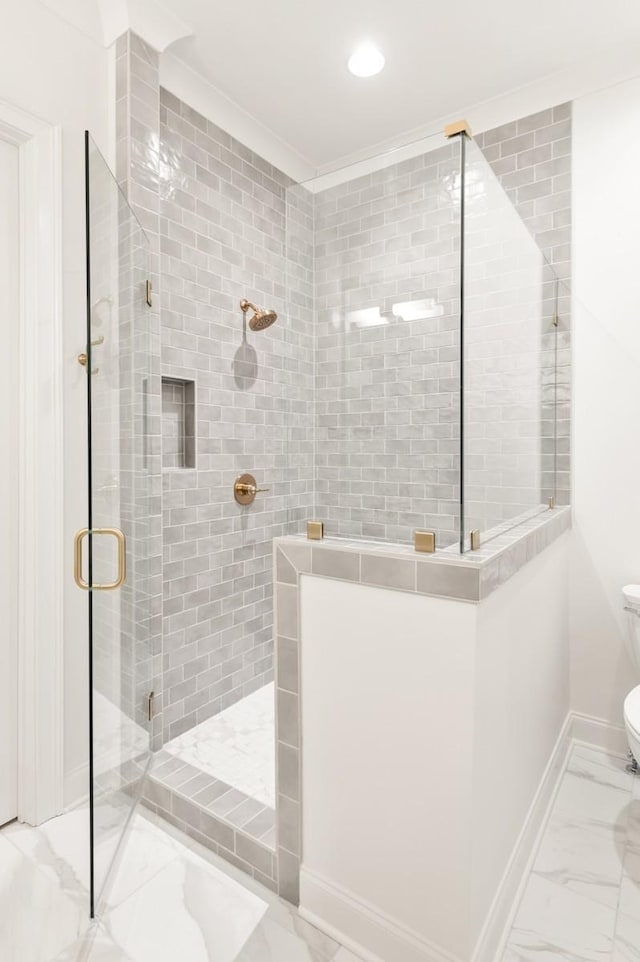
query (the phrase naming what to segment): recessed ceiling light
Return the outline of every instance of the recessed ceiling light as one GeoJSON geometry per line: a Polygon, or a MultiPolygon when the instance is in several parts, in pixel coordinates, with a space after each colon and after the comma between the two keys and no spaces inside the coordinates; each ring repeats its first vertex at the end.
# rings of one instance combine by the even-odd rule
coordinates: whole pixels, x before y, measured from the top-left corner
{"type": "Polygon", "coordinates": [[[359,46],[348,60],[348,68],[353,75],[364,78],[373,76],[379,73],[383,68],[385,64],[385,58],[381,52],[371,44],[366,43],[359,46]]]}

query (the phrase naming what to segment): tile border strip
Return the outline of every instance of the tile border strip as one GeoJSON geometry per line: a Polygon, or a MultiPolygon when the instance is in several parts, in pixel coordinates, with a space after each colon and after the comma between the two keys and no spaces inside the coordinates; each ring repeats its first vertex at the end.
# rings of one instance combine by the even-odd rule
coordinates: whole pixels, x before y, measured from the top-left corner
{"type": "Polygon", "coordinates": [[[302,763],[299,584],[301,575],[310,575],[478,604],[571,527],[571,509],[567,507],[552,510],[528,519],[517,528],[496,537],[472,556],[456,556],[443,551],[421,556],[404,546],[330,540],[311,542],[299,535],[273,539],[276,724],[276,863],[279,895],[295,905],[299,905],[299,880],[302,852],[302,763]]]}

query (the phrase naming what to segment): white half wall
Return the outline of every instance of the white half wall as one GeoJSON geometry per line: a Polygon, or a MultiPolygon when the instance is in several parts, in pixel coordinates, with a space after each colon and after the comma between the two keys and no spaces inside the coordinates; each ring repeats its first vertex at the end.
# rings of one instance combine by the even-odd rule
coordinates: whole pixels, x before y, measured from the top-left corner
{"type": "Polygon", "coordinates": [[[554,771],[549,773],[569,711],[568,560],[569,536],[565,534],[478,605],[305,576],[300,581],[303,844],[300,909],[305,916],[370,959],[398,962],[440,962],[452,959],[469,960],[478,944],[478,959],[491,960],[554,787],[554,771]]]}
{"type": "Polygon", "coordinates": [[[108,154],[108,115],[107,52],[101,44],[74,27],[37,0],[21,0],[4,8],[0,36],[0,99],[53,125],[62,126],[63,170],[63,287],[64,341],[63,377],[64,387],[64,486],[65,588],[64,603],[65,649],[64,689],[65,707],[64,745],[65,803],[70,804],[87,791],[88,713],[86,595],[73,584],[72,553],[74,531],[86,524],[86,378],[76,359],[85,342],[85,270],[83,129],[89,128],[103,151],[108,154]]]}
{"type": "MultiPolygon", "coordinates": [[[[375,945],[385,962],[410,962],[427,957],[420,951],[413,955],[405,943],[422,936],[463,956],[467,933],[463,907],[467,905],[470,794],[465,788],[471,773],[473,712],[475,605],[307,576],[301,578],[301,687],[303,758],[303,869],[345,890],[354,898],[392,920],[389,932],[378,931],[375,945]]],[[[366,935],[351,918],[345,932],[367,947],[366,935]]],[[[308,905],[304,871],[301,880],[301,906],[308,905]]],[[[340,918],[333,916],[325,920],[340,928],[340,918]]]]}
{"type": "MultiPolygon", "coordinates": [[[[548,791],[557,772],[548,777],[546,772],[569,713],[570,680],[569,675],[568,572],[569,531],[519,571],[477,608],[477,623],[473,771],[473,825],[472,896],[470,928],[475,938],[488,918],[491,905],[512,856],[516,859],[494,904],[494,917],[489,920],[493,939],[501,931],[532,845],[546,810],[546,796],[530,809],[539,790],[548,791]]],[[[483,945],[483,959],[493,959],[488,945],[483,945]]]]}
{"type": "Polygon", "coordinates": [[[635,121],[640,111],[640,79],[634,79],[575,101],[573,112],[574,295],[573,486],[574,523],[571,565],[571,709],[621,725],[623,697],[640,679],[626,652],[621,587],[629,582],[640,583],[640,446],[638,442],[640,419],[640,272],[638,268],[638,225],[640,221],[640,129],[635,121]]]}

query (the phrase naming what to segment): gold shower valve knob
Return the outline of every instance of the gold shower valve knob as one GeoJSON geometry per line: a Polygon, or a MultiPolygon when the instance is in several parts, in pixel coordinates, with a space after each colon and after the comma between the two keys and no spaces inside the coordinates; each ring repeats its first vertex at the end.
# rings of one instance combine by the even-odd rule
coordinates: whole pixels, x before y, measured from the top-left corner
{"type": "Polygon", "coordinates": [[[257,493],[265,492],[269,491],[269,488],[258,488],[255,477],[249,474],[242,474],[234,481],[234,495],[235,499],[239,504],[248,505],[253,502],[257,493]]]}

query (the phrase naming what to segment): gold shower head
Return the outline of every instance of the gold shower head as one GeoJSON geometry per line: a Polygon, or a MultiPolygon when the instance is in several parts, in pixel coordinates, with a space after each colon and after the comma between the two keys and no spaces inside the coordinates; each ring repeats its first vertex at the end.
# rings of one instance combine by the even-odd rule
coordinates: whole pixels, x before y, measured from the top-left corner
{"type": "Polygon", "coordinates": [[[258,308],[246,299],[240,300],[240,307],[245,314],[250,309],[254,311],[254,315],[249,321],[249,325],[252,331],[261,331],[271,326],[277,319],[277,314],[275,311],[258,308]]]}

